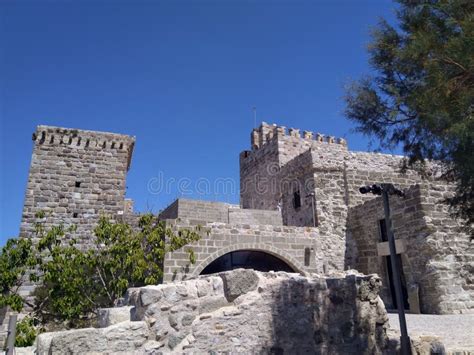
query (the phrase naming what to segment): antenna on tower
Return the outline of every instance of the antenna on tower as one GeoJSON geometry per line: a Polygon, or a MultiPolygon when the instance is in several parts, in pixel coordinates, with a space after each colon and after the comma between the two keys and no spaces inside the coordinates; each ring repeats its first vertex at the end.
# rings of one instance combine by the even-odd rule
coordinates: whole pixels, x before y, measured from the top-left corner
{"type": "Polygon", "coordinates": [[[253,106],[252,111],[253,109],[254,123],[254,128],[258,127],[257,126],[257,119],[256,106],[253,106]]]}

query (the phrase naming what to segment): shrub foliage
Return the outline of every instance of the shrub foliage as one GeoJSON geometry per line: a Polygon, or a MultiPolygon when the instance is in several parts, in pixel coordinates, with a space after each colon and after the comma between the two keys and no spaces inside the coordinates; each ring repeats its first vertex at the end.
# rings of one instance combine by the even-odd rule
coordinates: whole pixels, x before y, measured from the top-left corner
{"type": "MultiPolygon", "coordinates": [[[[163,265],[165,254],[183,248],[188,244],[200,239],[200,228],[182,230],[175,232],[151,213],[141,216],[137,228],[132,228],[128,223],[112,221],[105,216],[101,217],[87,248],[77,242],[74,236],[76,230],[74,226],[67,227],[62,224],[46,227],[46,215],[39,212],[33,238],[10,239],[2,249],[0,256],[0,307],[8,306],[13,310],[19,312],[26,308],[31,309],[30,316],[17,325],[18,333],[17,344],[26,345],[30,344],[36,335],[34,323],[45,325],[59,324],[63,327],[79,327],[92,324],[96,318],[99,308],[116,306],[128,288],[160,283],[163,277],[163,265]],[[39,284],[34,293],[34,303],[19,294],[20,286],[26,281],[32,281],[39,284]]],[[[193,250],[187,246],[190,263],[195,261],[193,250]]]]}

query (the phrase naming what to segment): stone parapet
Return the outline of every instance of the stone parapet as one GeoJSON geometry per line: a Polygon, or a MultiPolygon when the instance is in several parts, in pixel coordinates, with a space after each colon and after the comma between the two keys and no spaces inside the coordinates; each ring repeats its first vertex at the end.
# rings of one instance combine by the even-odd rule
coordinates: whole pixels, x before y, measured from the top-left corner
{"type": "Polygon", "coordinates": [[[210,222],[214,222],[232,224],[275,225],[282,225],[281,212],[277,210],[261,210],[243,209],[239,207],[241,206],[220,202],[186,199],[181,198],[176,200],[161,212],[159,214],[159,219],[176,219],[200,221],[205,223],[210,222]]]}
{"type": "Polygon", "coordinates": [[[275,124],[269,124],[263,121],[260,126],[252,130],[251,135],[251,146],[252,150],[257,150],[261,148],[266,144],[274,139],[274,138],[283,139],[287,137],[307,142],[334,144],[338,144],[342,146],[347,146],[347,141],[343,138],[337,138],[333,136],[327,136],[323,134],[305,130],[301,132],[301,129],[292,128],[288,128],[284,126],[279,126],[275,124]]]}
{"type": "Polygon", "coordinates": [[[131,158],[135,142],[135,137],[126,135],[107,132],[102,132],[51,126],[39,125],[33,134],[32,138],[35,143],[39,145],[62,146],[67,146],[72,149],[94,149],[98,150],[123,151],[127,151],[127,170],[130,166],[131,158]]]}

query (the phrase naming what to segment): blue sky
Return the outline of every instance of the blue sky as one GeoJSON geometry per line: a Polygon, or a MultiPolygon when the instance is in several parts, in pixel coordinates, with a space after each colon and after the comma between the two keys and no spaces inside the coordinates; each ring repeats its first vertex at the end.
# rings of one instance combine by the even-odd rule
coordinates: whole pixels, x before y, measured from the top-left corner
{"type": "MultiPolygon", "coordinates": [[[[353,150],[367,150],[368,139],[351,132],[352,125],[343,116],[343,86],[348,80],[357,78],[369,72],[366,49],[370,29],[382,16],[393,23],[395,5],[392,1],[372,0],[255,1],[245,0],[201,1],[18,1],[2,0],[0,4],[1,27],[0,68],[0,246],[8,238],[18,234],[32,148],[31,135],[38,124],[117,132],[136,136],[137,141],[127,183],[127,196],[134,199],[137,211],[158,211],[177,197],[176,184],[170,183],[171,190],[156,194],[149,191],[149,180],[161,176],[166,180],[187,178],[193,187],[202,179],[232,178],[238,183],[238,153],[250,147],[249,134],[254,124],[252,107],[256,106],[258,120],[345,137],[353,150]]],[[[193,189],[190,197],[238,203],[238,192],[224,194],[218,191],[202,194],[193,189]]]]}

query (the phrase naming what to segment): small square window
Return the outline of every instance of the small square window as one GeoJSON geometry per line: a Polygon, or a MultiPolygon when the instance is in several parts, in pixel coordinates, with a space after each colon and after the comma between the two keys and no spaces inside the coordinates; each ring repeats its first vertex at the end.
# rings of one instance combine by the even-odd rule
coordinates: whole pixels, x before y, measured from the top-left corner
{"type": "Polygon", "coordinates": [[[78,213],[76,212],[73,213],[73,218],[77,218],[78,217],[78,213]]]}
{"type": "Polygon", "coordinates": [[[75,187],[78,188],[81,186],[81,182],[80,181],[76,181],[75,183],[75,187]]]}

